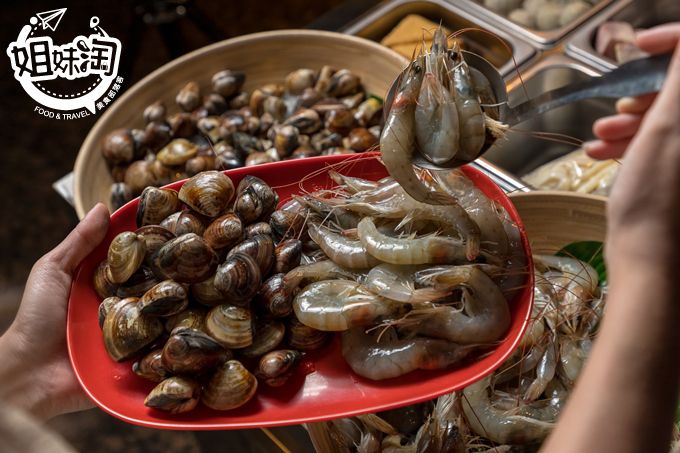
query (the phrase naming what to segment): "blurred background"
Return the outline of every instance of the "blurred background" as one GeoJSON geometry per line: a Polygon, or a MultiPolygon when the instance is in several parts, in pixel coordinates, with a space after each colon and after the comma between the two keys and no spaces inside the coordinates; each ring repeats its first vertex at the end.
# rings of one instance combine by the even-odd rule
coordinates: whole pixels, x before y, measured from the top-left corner
{"type": "MultiPolygon", "coordinates": [[[[63,0],[59,1],[3,1],[0,17],[0,33],[3,52],[33,14],[58,8],[68,8],[67,12],[59,26],[59,31],[68,40],[77,35],[92,15],[98,16],[104,29],[122,42],[121,73],[125,79],[120,95],[137,81],[167,62],[185,53],[220,40],[258,31],[288,28],[333,28],[335,21],[342,23],[344,11],[360,11],[374,5],[375,1],[318,0],[313,2],[298,0],[257,1],[251,2],[197,0],[151,1],[107,1],[63,0]]],[[[67,235],[78,221],[73,208],[54,191],[51,184],[72,170],[79,147],[99,115],[67,121],[44,118],[33,111],[35,104],[13,77],[8,57],[2,55],[0,94],[4,108],[0,109],[0,179],[5,197],[0,206],[0,326],[1,334],[14,318],[26,278],[34,262],[67,235]]],[[[97,409],[63,416],[50,421],[50,425],[65,436],[78,451],[99,452],[210,452],[224,451],[241,452],[280,451],[263,433],[257,430],[238,432],[169,432],[136,427],[122,422],[97,409]]],[[[301,427],[272,430],[293,451],[307,451],[311,448],[301,427]]]]}

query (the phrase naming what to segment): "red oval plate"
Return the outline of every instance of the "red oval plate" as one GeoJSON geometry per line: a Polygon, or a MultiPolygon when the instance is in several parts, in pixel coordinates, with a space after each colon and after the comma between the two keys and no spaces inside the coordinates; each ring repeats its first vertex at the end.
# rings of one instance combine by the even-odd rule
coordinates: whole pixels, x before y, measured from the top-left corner
{"type": "MultiPolygon", "coordinates": [[[[130,423],[157,428],[187,430],[233,429],[288,425],[319,421],[390,409],[427,400],[464,387],[492,372],[514,349],[526,327],[533,299],[533,272],[527,272],[524,289],[510,304],[512,323],[507,335],[492,352],[475,362],[461,367],[437,371],[416,371],[401,377],[383,381],[372,381],[354,374],[342,358],[338,335],[326,348],[306,356],[299,372],[284,387],[273,389],[262,385],[253,399],[241,408],[224,412],[211,410],[202,405],[189,413],[174,415],[147,408],[142,402],[154,385],[131,372],[131,361],[117,363],[109,358],[104,348],[98,321],[99,300],[91,283],[94,270],[98,263],[106,257],[108,245],[115,235],[123,231],[136,229],[135,220],[138,198],[123,206],[111,216],[111,225],[105,240],[79,267],[73,284],[68,307],[67,330],[68,350],[75,373],[86,393],[106,412],[130,423]]],[[[286,161],[226,171],[236,185],[247,174],[259,177],[276,189],[283,203],[303,187],[310,191],[335,186],[326,172],[331,166],[344,174],[377,180],[388,174],[375,155],[362,154],[311,158],[286,161]]],[[[531,254],[518,214],[505,194],[485,175],[469,167],[463,167],[464,171],[487,196],[501,204],[520,228],[527,261],[531,266],[531,254]]],[[[178,190],[183,181],[167,186],[178,190]]]]}

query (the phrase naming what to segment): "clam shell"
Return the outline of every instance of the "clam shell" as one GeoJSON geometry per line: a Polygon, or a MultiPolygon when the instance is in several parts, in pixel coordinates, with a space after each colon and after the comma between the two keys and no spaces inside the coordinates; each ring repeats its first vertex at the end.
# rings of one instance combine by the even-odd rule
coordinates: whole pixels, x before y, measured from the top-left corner
{"type": "Polygon", "coordinates": [[[194,233],[200,236],[205,232],[205,226],[202,220],[195,214],[189,211],[180,211],[171,214],[160,223],[160,226],[165,228],[176,236],[179,236],[190,233],[194,233]]]}
{"type": "Polygon", "coordinates": [[[176,376],[165,379],[161,382],[149,393],[144,402],[145,406],[165,411],[174,414],[186,412],[193,410],[200,400],[200,384],[196,381],[182,377],[176,376]]]}
{"type": "Polygon", "coordinates": [[[143,315],[138,306],[138,298],[126,298],[115,304],[110,310],[106,316],[103,327],[103,337],[105,347],[110,357],[116,361],[122,361],[136,354],[159,337],[163,332],[163,325],[157,318],[143,315]]]}
{"type": "Polygon", "coordinates": [[[179,191],[179,198],[183,202],[199,213],[212,218],[217,217],[227,206],[234,194],[234,187],[232,182],[228,177],[221,173],[216,171],[207,171],[194,176],[186,181],[179,191]]]}
{"type": "Polygon", "coordinates": [[[318,131],[321,127],[322,123],[318,113],[314,110],[305,108],[299,110],[288,118],[284,123],[284,125],[291,125],[296,127],[301,134],[312,134],[318,131]]]}
{"type": "Polygon", "coordinates": [[[316,81],[316,71],[309,69],[303,68],[294,71],[288,74],[285,79],[285,83],[286,91],[291,94],[301,94],[305,89],[313,87],[316,81]]]}
{"type": "Polygon", "coordinates": [[[201,374],[210,371],[223,362],[231,358],[231,352],[225,349],[216,341],[203,331],[195,329],[183,329],[174,332],[168,339],[163,348],[161,358],[163,366],[173,374],[201,374]]]}
{"type": "Polygon", "coordinates": [[[227,259],[228,259],[238,253],[246,254],[253,258],[259,267],[261,275],[264,276],[268,275],[274,265],[275,259],[273,238],[268,235],[257,235],[234,246],[227,255],[227,259]]]}
{"type": "Polygon", "coordinates": [[[302,206],[296,199],[292,199],[279,209],[273,212],[269,222],[274,233],[279,237],[299,237],[303,232],[307,218],[307,209],[302,206]]]}
{"type": "Polygon", "coordinates": [[[281,241],[276,247],[274,252],[275,254],[275,261],[274,272],[279,273],[286,273],[299,265],[302,254],[302,242],[298,239],[289,238],[281,241]]]}
{"type": "Polygon", "coordinates": [[[268,353],[260,359],[257,371],[256,376],[261,379],[269,386],[276,387],[283,385],[288,379],[293,369],[299,362],[302,356],[301,352],[294,350],[276,350],[268,353]]]}
{"type": "Polygon", "coordinates": [[[257,388],[257,379],[239,362],[235,360],[230,360],[217,369],[206,386],[202,396],[202,400],[205,405],[213,409],[220,410],[230,410],[241,406],[249,401],[255,395],[257,388]]]}
{"type": "Polygon", "coordinates": [[[244,234],[246,239],[251,238],[259,234],[272,235],[272,229],[269,223],[265,222],[258,222],[247,226],[244,230],[244,234]]]}
{"type": "Polygon", "coordinates": [[[205,324],[205,318],[207,311],[201,308],[190,308],[168,318],[165,323],[166,332],[174,333],[182,329],[191,329],[204,330],[205,324]]]}
{"type": "Polygon", "coordinates": [[[210,247],[217,250],[232,246],[242,240],[243,236],[243,225],[239,216],[233,213],[227,213],[214,220],[206,229],[203,236],[210,247]]]}
{"type": "Polygon", "coordinates": [[[183,165],[190,159],[196,156],[198,152],[198,146],[195,144],[183,138],[174,139],[159,151],[156,157],[158,161],[167,166],[176,166],[183,165]]]}
{"type": "Polygon", "coordinates": [[[191,81],[186,84],[178,93],[176,97],[176,102],[180,108],[185,111],[190,112],[198,108],[201,102],[200,90],[199,85],[195,82],[191,81]]]}
{"type": "Polygon", "coordinates": [[[161,189],[154,187],[146,187],[141,194],[137,210],[136,221],[138,227],[158,224],[171,214],[180,209],[180,204],[177,192],[171,189],[161,189]]]}
{"type": "Polygon", "coordinates": [[[224,70],[214,74],[211,81],[213,90],[215,92],[226,98],[229,98],[239,93],[245,81],[245,75],[243,72],[228,70],[224,70]]]}
{"type": "Polygon", "coordinates": [[[212,307],[218,305],[229,302],[228,298],[223,295],[215,286],[214,281],[214,275],[201,282],[192,284],[190,287],[191,294],[195,300],[201,304],[212,307]]]}
{"type": "Polygon", "coordinates": [[[274,275],[264,282],[260,288],[255,300],[259,309],[265,312],[267,316],[278,318],[286,317],[292,313],[293,309],[293,293],[286,285],[284,280],[285,274],[280,273],[274,275]]]}
{"type": "Polygon", "coordinates": [[[160,382],[169,377],[171,373],[163,366],[161,358],[162,354],[162,349],[155,349],[147,354],[141,359],[133,363],[132,370],[136,375],[153,382],[160,382]]]}
{"type": "Polygon", "coordinates": [[[93,277],[93,286],[98,296],[102,299],[112,296],[116,294],[117,285],[110,280],[109,277],[108,264],[106,260],[100,263],[95,270],[93,277]]]}
{"type": "Polygon", "coordinates": [[[113,240],[109,246],[107,259],[108,265],[108,277],[111,282],[120,284],[127,280],[137,271],[144,259],[146,251],[146,245],[142,237],[130,231],[118,234],[113,240]]]}
{"type": "Polygon", "coordinates": [[[153,258],[157,252],[165,243],[175,238],[175,234],[166,228],[158,225],[148,225],[137,229],[135,233],[142,236],[146,245],[146,252],[144,260],[144,264],[151,265],[153,261],[153,258]]]}
{"type": "Polygon", "coordinates": [[[324,345],[331,336],[328,332],[325,332],[314,329],[303,324],[296,318],[290,318],[287,328],[287,337],[286,339],[289,346],[295,349],[303,351],[309,351],[317,349],[324,345]]]}
{"type": "Polygon", "coordinates": [[[217,268],[214,281],[215,287],[233,304],[240,305],[244,305],[248,303],[252,297],[256,294],[261,283],[261,272],[255,260],[249,255],[242,253],[229,254],[225,262],[217,268]]]}
{"type": "Polygon", "coordinates": [[[189,303],[187,291],[184,286],[171,280],[166,280],[157,284],[144,293],[140,300],[140,309],[143,314],[158,316],[170,316],[176,314],[185,310],[189,303]]]}
{"type": "Polygon", "coordinates": [[[262,321],[255,324],[253,339],[253,343],[249,346],[239,351],[242,356],[248,358],[257,358],[278,347],[281,343],[285,335],[285,326],[282,322],[274,321],[262,321]]]}
{"type": "Polygon", "coordinates": [[[234,204],[234,212],[243,220],[244,224],[250,224],[267,217],[274,211],[279,200],[278,195],[265,182],[258,178],[250,175],[243,178],[238,187],[236,200],[234,204]]]}
{"type": "Polygon", "coordinates": [[[143,116],[145,123],[160,122],[165,121],[166,113],[167,113],[166,108],[162,101],[156,101],[145,108],[143,112],[143,116]]]}
{"type": "Polygon", "coordinates": [[[100,328],[103,328],[104,322],[108,313],[109,313],[113,306],[122,300],[120,297],[115,296],[111,296],[106,298],[100,303],[98,311],[98,320],[100,328]]]}
{"type": "Polygon", "coordinates": [[[178,237],[168,242],[158,251],[154,260],[154,270],[161,275],[180,283],[197,283],[206,279],[216,271],[218,260],[217,255],[208,245],[203,238],[193,233],[189,233],[178,237]]]}
{"type": "Polygon", "coordinates": [[[151,288],[160,282],[160,281],[149,267],[142,265],[127,281],[116,288],[116,295],[121,298],[134,297],[140,297],[151,288]]]}
{"type": "Polygon", "coordinates": [[[252,316],[251,311],[247,308],[224,304],[214,307],[208,314],[205,321],[206,331],[217,341],[225,347],[231,349],[236,349],[248,347],[253,343],[252,316]]]}

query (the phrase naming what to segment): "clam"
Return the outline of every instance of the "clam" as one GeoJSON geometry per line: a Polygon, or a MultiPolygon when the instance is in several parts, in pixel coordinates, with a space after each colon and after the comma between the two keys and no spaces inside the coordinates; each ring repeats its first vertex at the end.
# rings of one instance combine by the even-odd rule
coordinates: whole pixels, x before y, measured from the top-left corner
{"type": "Polygon", "coordinates": [[[291,238],[280,241],[275,249],[275,261],[274,272],[279,273],[286,273],[299,265],[302,253],[302,242],[298,239],[291,238]]]}
{"type": "Polygon", "coordinates": [[[334,73],[330,78],[327,91],[329,95],[336,97],[342,97],[356,93],[360,88],[360,78],[349,70],[345,69],[341,69],[334,73]]]}
{"type": "Polygon", "coordinates": [[[215,272],[218,262],[217,255],[201,237],[193,233],[189,233],[178,237],[166,243],[157,253],[154,259],[154,272],[180,283],[197,283],[206,279],[215,272]]]}
{"type": "Polygon", "coordinates": [[[285,335],[285,326],[282,322],[266,320],[256,323],[253,336],[253,341],[251,345],[239,351],[242,356],[248,358],[257,358],[278,347],[285,335]]]}
{"type": "Polygon", "coordinates": [[[278,194],[268,185],[258,177],[248,175],[242,179],[238,186],[236,199],[234,205],[234,212],[242,219],[245,224],[250,224],[268,216],[274,211],[279,200],[278,194]]]}
{"type": "Polygon", "coordinates": [[[270,95],[265,93],[260,89],[255,89],[252,93],[249,100],[249,108],[251,112],[255,115],[259,116],[264,113],[264,102],[270,95]]]}
{"type": "Polygon", "coordinates": [[[308,108],[315,104],[322,98],[322,94],[314,88],[305,88],[298,98],[298,106],[308,108]]]}
{"type": "Polygon", "coordinates": [[[223,347],[209,335],[200,330],[188,328],[173,332],[163,347],[161,359],[164,367],[173,374],[202,374],[210,371],[225,361],[231,359],[231,353],[223,347]]]}
{"type": "Polygon", "coordinates": [[[299,351],[287,349],[288,350],[278,350],[272,351],[261,357],[256,374],[256,376],[264,381],[268,385],[272,387],[278,387],[284,384],[288,379],[292,373],[293,369],[301,359],[302,355],[299,351]]]}
{"type": "Polygon", "coordinates": [[[170,142],[172,138],[172,131],[169,125],[164,122],[153,122],[146,125],[142,144],[152,152],[157,152],[170,142]]]}
{"type": "Polygon", "coordinates": [[[228,152],[224,152],[217,155],[215,159],[215,169],[220,171],[243,167],[245,164],[245,160],[234,150],[228,152]]]}
{"type": "Polygon", "coordinates": [[[332,147],[341,146],[343,138],[341,134],[325,129],[317,133],[312,136],[310,142],[313,148],[319,152],[332,147]]]}
{"type": "Polygon", "coordinates": [[[168,216],[181,208],[177,192],[171,189],[161,189],[154,187],[146,187],[142,192],[137,209],[136,222],[138,227],[158,224],[168,216]]]}
{"type": "Polygon", "coordinates": [[[248,155],[253,153],[257,151],[262,151],[261,145],[257,138],[245,132],[238,131],[233,133],[231,137],[234,147],[237,151],[243,155],[248,155]]]}
{"type": "Polygon", "coordinates": [[[191,285],[190,290],[191,294],[195,300],[201,304],[208,306],[214,306],[228,302],[227,298],[215,287],[214,280],[214,275],[201,282],[195,283],[191,285]]]}
{"type": "Polygon", "coordinates": [[[230,360],[218,368],[212,376],[206,386],[202,396],[202,402],[207,406],[213,409],[220,410],[227,410],[237,408],[248,402],[254,395],[257,389],[257,379],[239,362],[235,360],[230,360]]]}
{"type": "Polygon", "coordinates": [[[199,107],[201,101],[200,92],[200,88],[196,82],[191,81],[186,84],[178,93],[175,100],[179,107],[185,111],[190,112],[199,107]]]}
{"type": "Polygon", "coordinates": [[[296,127],[301,134],[312,134],[321,129],[322,123],[318,113],[312,109],[306,108],[302,108],[288,118],[284,123],[286,125],[290,125],[296,127]]]}
{"type": "Polygon", "coordinates": [[[172,115],[167,119],[171,129],[173,138],[185,138],[192,137],[197,131],[195,118],[193,117],[191,113],[183,112],[179,112],[172,115]]]}
{"type": "Polygon", "coordinates": [[[321,93],[326,93],[328,90],[330,84],[330,80],[333,75],[336,71],[335,69],[330,66],[326,65],[321,68],[314,88],[321,93]]]}
{"type": "Polygon", "coordinates": [[[107,315],[114,305],[123,300],[119,297],[115,296],[111,296],[106,298],[100,303],[98,311],[98,321],[100,328],[103,328],[104,322],[107,315]]]}
{"type": "Polygon", "coordinates": [[[143,238],[133,232],[128,232],[119,233],[113,240],[109,246],[107,258],[108,265],[107,270],[108,279],[113,283],[122,283],[129,279],[132,275],[140,266],[144,259],[146,249],[146,245],[143,238]]]}
{"type": "Polygon", "coordinates": [[[279,97],[283,96],[285,89],[284,85],[277,83],[267,83],[259,88],[267,95],[279,97]]]}
{"type": "Polygon", "coordinates": [[[112,306],[105,318],[103,329],[104,345],[110,357],[116,361],[122,361],[136,354],[159,337],[163,332],[163,325],[157,318],[143,315],[138,306],[138,298],[131,297],[122,300],[112,306]]]}
{"type": "Polygon", "coordinates": [[[341,102],[349,109],[356,109],[361,103],[365,97],[365,92],[361,91],[355,94],[346,96],[341,99],[341,102]]]}
{"type": "Polygon", "coordinates": [[[167,242],[175,238],[175,234],[166,228],[159,225],[148,225],[137,229],[135,233],[142,237],[146,246],[146,252],[144,262],[145,264],[150,265],[156,252],[167,242]]]}
{"type": "Polygon", "coordinates": [[[374,135],[365,128],[355,128],[350,131],[349,136],[349,145],[352,150],[360,152],[368,150],[377,146],[378,140],[374,135]]]}
{"type": "Polygon", "coordinates": [[[250,309],[226,304],[216,306],[210,310],[206,317],[205,324],[206,330],[208,334],[223,346],[230,349],[235,349],[244,348],[251,345],[253,341],[252,320],[252,315],[250,309]]]}
{"type": "Polygon", "coordinates": [[[242,92],[232,98],[229,102],[229,108],[238,109],[249,106],[250,94],[247,92],[242,92]]]}
{"type": "Polygon", "coordinates": [[[269,113],[277,121],[281,121],[285,118],[286,110],[286,106],[284,102],[280,97],[274,96],[269,96],[264,99],[262,106],[263,113],[269,113]]]}
{"type": "Polygon", "coordinates": [[[162,354],[162,349],[155,349],[147,354],[139,360],[133,363],[132,370],[136,375],[153,382],[160,382],[169,377],[170,373],[163,365],[161,360],[162,354]]]}
{"type": "Polygon", "coordinates": [[[179,192],[179,199],[197,212],[211,218],[217,217],[227,206],[234,194],[234,187],[230,178],[219,172],[215,171],[207,171],[194,176],[185,182],[179,192]]]}
{"type": "Polygon", "coordinates": [[[110,190],[109,198],[112,209],[116,210],[121,207],[126,203],[134,198],[133,194],[129,187],[123,182],[117,182],[112,184],[110,190]]]}
{"type": "Polygon", "coordinates": [[[199,155],[187,161],[185,165],[185,170],[188,176],[193,176],[201,172],[215,169],[215,156],[211,155],[199,155]]]}
{"type": "Polygon", "coordinates": [[[145,406],[175,414],[191,411],[196,407],[200,399],[200,384],[196,381],[183,377],[176,376],[165,379],[161,382],[149,393],[144,402],[145,406]]]}
{"type": "Polygon", "coordinates": [[[159,185],[165,185],[170,183],[174,179],[175,173],[171,168],[167,167],[157,160],[154,160],[149,167],[149,170],[153,175],[159,185]]]}
{"type": "Polygon", "coordinates": [[[261,234],[272,235],[272,229],[269,223],[265,222],[257,222],[249,225],[244,229],[244,234],[245,238],[251,238],[257,235],[261,234]]]}
{"type": "Polygon", "coordinates": [[[245,74],[238,71],[224,70],[214,74],[212,78],[212,85],[213,91],[225,98],[229,98],[239,93],[245,81],[245,74]]]}
{"type": "Polygon", "coordinates": [[[143,112],[143,116],[145,123],[159,123],[165,121],[167,111],[165,106],[162,101],[158,101],[152,104],[151,104],[145,108],[143,112]]]}
{"type": "Polygon", "coordinates": [[[157,181],[154,175],[150,170],[152,163],[146,160],[139,160],[132,163],[126,170],[124,178],[124,183],[126,184],[133,196],[139,195],[145,187],[156,185],[157,181]]]}
{"type": "Polygon", "coordinates": [[[197,127],[199,131],[210,139],[214,143],[221,139],[221,132],[220,128],[223,123],[223,118],[216,116],[208,116],[197,121],[197,127]]]}
{"type": "Polygon", "coordinates": [[[267,276],[273,267],[275,259],[274,250],[274,245],[272,237],[268,235],[257,235],[234,246],[227,255],[227,259],[237,254],[245,254],[254,259],[260,270],[261,276],[267,276]]]}
{"type": "Polygon", "coordinates": [[[100,263],[95,270],[93,277],[93,285],[98,296],[102,299],[116,295],[116,290],[118,285],[112,282],[109,277],[108,264],[106,260],[100,263]]]}
{"type": "Polygon", "coordinates": [[[211,248],[218,250],[231,246],[243,239],[243,227],[240,217],[233,213],[227,213],[214,220],[205,230],[203,237],[211,248]]]}
{"type": "Polygon", "coordinates": [[[293,309],[292,305],[293,301],[293,295],[290,289],[285,285],[284,280],[285,274],[281,273],[274,275],[265,281],[260,288],[255,300],[258,307],[265,312],[267,316],[278,318],[286,317],[292,313],[293,309]]]}
{"type": "Polygon", "coordinates": [[[140,297],[147,291],[155,285],[159,283],[160,281],[149,267],[142,265],[128,280],[117,287],[116,291],[116,295],[121,298],[134,297],[140,297]]]}
{"type": "Polygon", "coordinates": [[[238,305],[246,305],[256,293],[261,283],[261,272],[256,262],[251,256],[241,253],[236,253],[227,257],[225,262],[218,267],[214,280],[215,286],[231,303],[238,305]]]}
{"type": "Polygon", "coordinates": [[[159,151],[156,157],[160,162],[167,166],[176,166],[183,165],[190,159],[196,156],[198,152],[198,146],[195,144],[183,138],[176,138],[169,143],[159,151]]]}
{"type": "Polygon", "coordinates": [[[371,122],[377,115],[382,109],[382,103],[377,97],[371,96],[360,104],[357,109],[354,115],[359,125],[364,126],[364,127],[368,126],[371,122]]]}
{"type": "Polygon", "coordinates": [[[209,115],[220,115],[229,108],[228,104],[224,97],[219,94],[215,93],[211,93],[203,98],[203,108],[205,108],[209,115]]]}
{"type": "Polygon", "coordinates": [[[117,129],[108,134],[104,139],[101,150],[102,154],[106,161],[112,164],[115,164],[131,162],[135,156],[135,143],[131,134],[130,129],[117,129]]]}
{"type": "Polygon", "coordinates": [[[307,326],[302,323],[294,317],[289,320],[287,328],[287,337],[286,339],[289,346],[295,349],[303,351],[309,351],[317,349],[324,345],[331,335],[328,332],[320,331],[307,326]]]}
{"type": "Polygon", "coordinates": [[[190,308],[168,318],[165,323],[165,327],[168,332],[173,333],[183,329],[193,329],[204,330],[205,322],[206,310],[194,307],[195,308],[190,308]]]}
{"type": "Polygon", "coordinates": [[[280,157],[283,158],[291,155],[294,150],[299,146],[299,132],[295,126],[285,125],[277,128],[276,131],[274,141],[274,145],[280,157]]]}
{"type": "Polygon", "coordinates": [[[256,151],[249,154],[245,161],[244,166],[252,166],[267,163],[275,162],[276,160],[269,154],[265,152],[260,151],[256,151]]]}
{"type": "Polygon", "coordinates": [[[338,133],[344,136],[348,134],[355,126],[355,119],[350,109],[341,109],[335,109],[331,110],[326,114],[325,125],[329,131],[338,133]]]}
{"type": "Polygon", "coordinates": [[[203,222],[196,214],[189,211],[178,211],[170,215],[160,222],[160,226],[167,229],[176,236],[180,236],[185,234],[192,233],[199,235],[203,234],[205,230],[205,226],[203,222]]]}
{"type": "Polygon", "coordinates": [[[306,89],[314,86],[316,79],[316,71],[309,69],[303,68],[294,71],[288,74],[285,79],[285,85],[287,93],[296,95],[301,93],[306,89]]]}
{"type": "Polygon", "coordinates": [[[158,316],[170,316],[178,313],[184,310],[188,305],[188,296],[187,291],[184,286],[171,280],[166,280],[157,284],[144,293],[140,300],[140,309],[143,314],[158,316]]]}

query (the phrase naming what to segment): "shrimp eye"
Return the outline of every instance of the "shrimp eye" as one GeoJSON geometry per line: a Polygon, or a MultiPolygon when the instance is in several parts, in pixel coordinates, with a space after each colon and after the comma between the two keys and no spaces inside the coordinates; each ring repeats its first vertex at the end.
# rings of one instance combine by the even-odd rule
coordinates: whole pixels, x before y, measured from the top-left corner
{"type": "Polygon", "coordinates": [[[453,59],[457,59],[460,56],[458,51],[454,50],[448,50],[449,58],[453,59]]]}
{"type": "Polygon", "coordinates": [[[418,64],[414,64],[413,67],[414,72],[417,73],[421,72],[422,69],[420,65],[418,64]]]}

